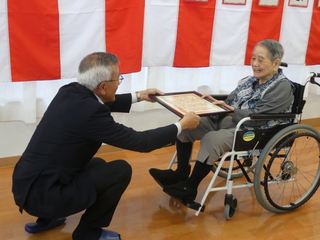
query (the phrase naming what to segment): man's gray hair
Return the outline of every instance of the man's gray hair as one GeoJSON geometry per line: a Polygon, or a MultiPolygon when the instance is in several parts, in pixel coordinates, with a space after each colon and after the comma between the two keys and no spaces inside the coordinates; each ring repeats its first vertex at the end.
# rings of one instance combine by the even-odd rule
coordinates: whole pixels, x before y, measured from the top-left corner
{"type": "Polygon", "coordinates": [[[112,74],[113,76],[113,71],[112,66],[120,62],[117,56],[113,54],[104,52],[96,52],[91,54],[84,57],[80,63],[78,70],[78,82],[88,88],[89,90],[94,91],[100,83],[111,80],[112,74]]]}
{"type": "Polygon", "coordinates": [[[269,53],[268,56],[272,62],[273,61],[277,59],[277,57],[281,61],[284,54],[284,50],[283,47],[278,41],[270,39],[268,39],[266,40],[261,41],[255,45],[258,46],[263,46],[267,49],[269,53]]]}

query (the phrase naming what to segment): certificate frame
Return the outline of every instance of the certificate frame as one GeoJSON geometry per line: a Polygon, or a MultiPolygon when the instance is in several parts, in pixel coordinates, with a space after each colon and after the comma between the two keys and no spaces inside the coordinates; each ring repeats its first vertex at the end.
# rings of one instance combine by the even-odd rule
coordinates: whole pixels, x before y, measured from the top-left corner
{"type": "Polygon", "coordinates": [[[166,93],[163,95],[150,95],[150,98],[157,102],[178,116],[183,117],[187,112],[192,111],[196,113],[197,115],[202,116],[214,115],[231,113],[234,112],[230,109],[220,105],[216,105],[211,103],[213,102],[208,99],[202,98],[202,94],[195,91],[187,91],[183,92],[178,92],[166,93]]]}

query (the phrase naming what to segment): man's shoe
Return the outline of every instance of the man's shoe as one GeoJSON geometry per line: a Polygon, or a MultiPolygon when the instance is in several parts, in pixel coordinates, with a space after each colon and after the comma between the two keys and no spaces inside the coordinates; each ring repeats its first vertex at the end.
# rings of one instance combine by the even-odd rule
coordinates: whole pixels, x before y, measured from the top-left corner
{"type": "Polygon", "coordinates": [[[66,220],[66,218],[61,218],[49,220],[49,219],[38,218],[36,222],[34,223],[29,223],[25,225],[25,231],[29,233],[33,234],[41,232],[52,229],[59,226],[65,222],[66,220]]]}
{"type": "Polygon", "coordinates": [[[180,182],[175,184],[163,187],[163,191],[166,193],[170,196],[178,200],[185,205],[194,201],[197,195],[197,189],[195,188],[193,188],[187,185],[183,182],[180,182]]]}
{"type": "Polygon", "coordinates": [[[120,236],[121,235],[116,232],[108,230],[104,230],[103,228],[102,233],[99,239],[100,240],[121,240],[120,236]]]}
{"type": "Polygon", "coordinates": [[[184,175],[184,176],[179,175],[179,174],[171,169],[161,170],[159,169],[151,168],[149,171],[150,174],[154,179],[162,188],[169,185],[175,184],[188,178],[189,175],[191,170],[191,165],[189,165],[188,173],[187,171],[184,175]]]}

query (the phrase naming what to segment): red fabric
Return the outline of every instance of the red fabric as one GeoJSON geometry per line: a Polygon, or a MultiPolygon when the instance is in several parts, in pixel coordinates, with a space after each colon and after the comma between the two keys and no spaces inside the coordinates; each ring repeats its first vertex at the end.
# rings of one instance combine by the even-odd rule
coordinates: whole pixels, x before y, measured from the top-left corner
{"type": "Polygon", "coordinates": [[[35,0],[29,1],[11,0],[7,2],[8,4],[8,20],[11,68],[12,81],[48,80],[51,79],[60,79],[60,57],[59,34],[59,23],[58,0],[35,0]]]}
{"type": "Polygon", "coordinates": [[[129,73],[141,71],[142,61],[142,51],[143,35],[144,13],[145,0],[106,0],[106,50],[117,55],[121,61],[120,68],[121,73],[129,73]]]}
{"type": "Polygon", "coordinates": [[[307,65],[316,65],[320,64],[320,7],[318,7],[318,1],[314,1],[313,13],[312,18],[310,32],[309,37],[308,46],[306,54],[306,59],[305,61],[307,65]]]}
{"type": "Polygon", "coordinates": [[[205,67],[209,66],[210,60],[210,54],[214,19],[216,0],[210,0],[207,2],[188,2],[180,0],[178,23],[176,46],[173,67],[205,67]]]}
{"type": "Polygon", "coordinates": [[[264,6],[259,6],[259,0],[253,0],[249,26],[248,35],[248,41],[247,45],[245,61],[245,65],[250,65],[251,63],[252,51],[255,45],[260,41],[267,39],[273,39],[279,41],[281,24],[283,11],[284,1],[279,0],[279,5],[274,7],[264,6]]]}

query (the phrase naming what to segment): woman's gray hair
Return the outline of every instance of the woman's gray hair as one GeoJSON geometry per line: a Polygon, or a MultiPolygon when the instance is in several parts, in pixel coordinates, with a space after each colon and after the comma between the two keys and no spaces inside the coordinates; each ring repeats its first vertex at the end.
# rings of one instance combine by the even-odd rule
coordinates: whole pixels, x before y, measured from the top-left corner
{"type": "Polygon", "coordinates": [[[284,54],[284,50],[282,45],[277,41],[271,39],[268,39],[266,40],[261,41],[255,45],[257,46],[261,46],[265,47],[268,51],[269,52],[268,56],[272,62],[273,61],[277,59],[277,57],[281,61],[284,54]]]}
{"type": "Polygon", "coordinates": [[[96,52],[89,55],[82,59],[79,66],[78,71],[78,82],[88,88],[89,90],[94,91],[100,83],[111,80],[112,74],[113,76],[113,71],[112,66],[119,63],[119,60],[117,56],[113,54],[104,52],[96,52]]]}

